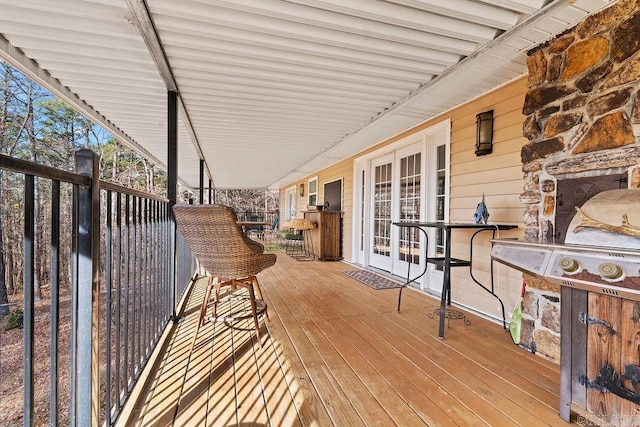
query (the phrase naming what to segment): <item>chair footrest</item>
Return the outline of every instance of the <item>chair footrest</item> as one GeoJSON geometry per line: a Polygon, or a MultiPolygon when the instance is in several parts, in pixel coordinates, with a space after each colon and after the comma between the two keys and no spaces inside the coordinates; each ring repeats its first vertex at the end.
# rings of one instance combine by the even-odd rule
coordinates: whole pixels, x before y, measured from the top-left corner
{"type": "Polygon", "coordinates": [[[288,232],[282,230],[278,230],[277,232],[276,230],[276,235],[284,239],[289,240],[301,240],[303,239],[303,235],[298,233],[288,232]]]}
{"type": "MultiPolygon", "coordinates": [[[[464,267],[472,265],[470,261],[456,258],[450,258],[450,267],[464,267]]],[[[446,261],[444,257],[430,257],[426,259],[427,263],[431,263],[436,265],[440,267],[444,267],[446,261]]]]}

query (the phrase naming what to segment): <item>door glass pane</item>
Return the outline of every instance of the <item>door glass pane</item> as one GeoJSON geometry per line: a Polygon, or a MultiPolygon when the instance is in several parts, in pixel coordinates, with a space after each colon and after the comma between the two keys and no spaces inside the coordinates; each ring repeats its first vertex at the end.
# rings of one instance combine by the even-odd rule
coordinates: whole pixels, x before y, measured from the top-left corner
{"type": "MultiPolygon", "coordinates": [[[[436,190],[436,221],[440,222],[444,222],[445,218],[445,199],[446,195],[445,180],[446,169],[445,154],[445,146],[440,144],[437,148],[436,183],[437,181],[436,190]]],[[[436,256],[443,256],[444,252],[444,230],[440,229],[436,229],[436,256]]]]}
{"type": "MultiPolygon", "coordinates": [[[[421,154],[417,153],[401,159],[400,194],[400,221],[420,221],[420,214],[421,196],[420,191],[421,169],[421,154]]],[[[398,257],[401,261],[410,262],[418,265],[420,261],[420,252],[419,233],[416,228],[403,227],[399,229],[400,235],[398,257]]]]}
{"type": "Polygon", "coordinates": [[[391,228],[391,163],[375,166],[374,201],[374,220],[373,253],[385,256],[390,256],[390,244],[391,240],[390,236],[391,228]]]}

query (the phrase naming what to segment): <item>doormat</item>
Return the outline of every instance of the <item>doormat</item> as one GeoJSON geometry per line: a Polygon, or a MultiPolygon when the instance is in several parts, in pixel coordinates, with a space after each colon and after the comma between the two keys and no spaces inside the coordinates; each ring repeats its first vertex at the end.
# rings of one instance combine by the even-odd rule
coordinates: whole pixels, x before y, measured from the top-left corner
{"type": "Polygon", "coordinates": [[[404,286],[403,284],[399,283],[377,274],[366,270],[355,270],[351,271],[341,271],[345,274],[354,279],[359,281],[364,284],[372,288],[377,290],[382,289],[389,289],[400,288],[404,286]]]}

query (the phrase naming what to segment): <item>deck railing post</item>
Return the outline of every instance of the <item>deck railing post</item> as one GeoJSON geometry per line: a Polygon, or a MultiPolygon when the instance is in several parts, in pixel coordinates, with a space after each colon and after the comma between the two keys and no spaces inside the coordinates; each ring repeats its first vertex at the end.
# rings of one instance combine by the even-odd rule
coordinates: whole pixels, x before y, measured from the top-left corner
{"type": "Polygon", "coordinates": [[[202,159],[200,159],[199,164],[199,204],[204,204],[204,177],[205,161],[202,159]]]}
{"type": "Polygon", "coordinates": [[[79,186],[77,197],[77,221],[74,227],[76,255],[77,283],[74,290],[77,294],[77,305],[75,315],[76,320],[75,341],[76,369],[73,389],[76,405],[74,418],[78,426],[95,426],[99,424],[99,409],[100,405],[99,386],[99,319],[98,315],[99,301],[100,219],[99,167],[99,157],[90,150],[83,149],[76,152],[76,173],[91,178],[90,186],[79,186]]]}
{"type": "Polygon", "coordinates": [[[177,149],[178,139],[177,127],[178,121],[177,102],[177,92],[169,90],[167,94],[167,168],[167,189],[169,224],[170,224],[169,235],[169,246],[170,250],[168,262],[169,268],[170,306],[171,319],[175,322],[179,321],[176,310],[177,300],[177,279],[176,281],[177,267],[176,233],[177,231],[175,221],[173,216],[172,207],[177,203],[177,187],[178,183],[177,176],[178,175],[177,166],[178,153],[177,149]]]}

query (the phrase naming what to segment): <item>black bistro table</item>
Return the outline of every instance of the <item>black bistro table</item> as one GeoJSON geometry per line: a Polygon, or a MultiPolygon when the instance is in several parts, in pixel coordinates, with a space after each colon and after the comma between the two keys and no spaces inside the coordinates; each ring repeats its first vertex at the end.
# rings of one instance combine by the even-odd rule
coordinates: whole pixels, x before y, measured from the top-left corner
{"type": "MultiPolygon", "coordinates": [[[[414,278],[410,278],[408,272],[405,286],[423,276],[426,272],[429,264],[435,264],[443,269],[443,287],[441,295],[440,308],[429,314],[429,317],[439,316],[439,338],[444,339],[444,332],[445,318],[452,319],[463,319],[466,325],[470,323],[460,311],[451,308],[451,267],[469,267],[470,275],[473,281],[498,300],[502,310],[503,326],[506,330],[506,319],[504,305],[494,290],[493,267],[493,259],[490,263],[491,282],[489,287],[485,286],[476,279],[473,273],[473,241],[478,234],[489,230],[492,234],[491,238],[495,239],[497,231],[515,229],[518,225],[435,222],[418,222],[400,221],[393,224],[399,227],[416,228],[422,232],[425,237],[425,267],[422,273],[414,278]],[[451,233],[455,229],[475,230],[469,241],[470,251],[468,260],[451,257],[451,233]],[[428,236],[425,230],[429,228],[443,229],[445,233],[445,247],[443,256],[433,257],[428,257],[428,236]]],[[[398,312],[400,309],[400,292],[398,303],[398,312]]],[[[411,232],[408,237],[411,239],[411,232]]],[[[411,247],[411,240],[408,245],[411,247]]]]}

